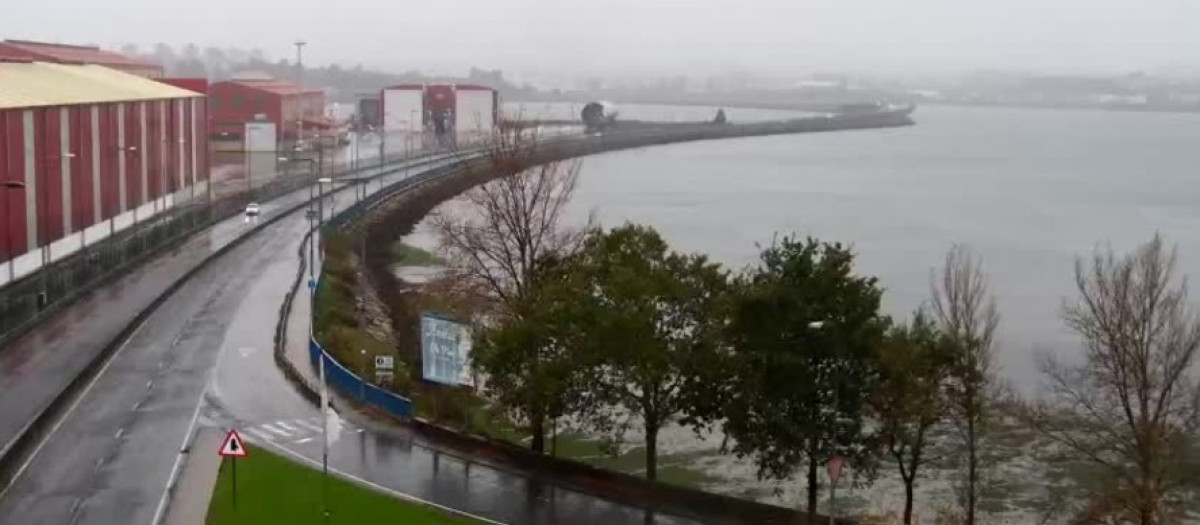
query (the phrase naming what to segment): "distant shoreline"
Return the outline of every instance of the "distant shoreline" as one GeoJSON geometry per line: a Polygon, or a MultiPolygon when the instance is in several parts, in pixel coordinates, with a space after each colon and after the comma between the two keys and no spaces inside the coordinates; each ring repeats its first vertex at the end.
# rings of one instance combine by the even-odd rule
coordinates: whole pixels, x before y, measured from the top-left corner
{"type": "MultiPolygon", "coordinates": [[[[631,104],[688,107],[712,107],[767,110],[823,112],[832,110],[844,103],[797,103],[759,102],[732,100],[708,100],[610,97],[596,96],[595,100],[608,100],[617,104],[631,104]]],[[[1153,107],[1086,105],[1050,105],[1007,103],[981,103],[977,102],[920,100],[910,102],[919,106],[941,106],[1022,109],[1057,110],[1080,110],[1103,111],[1122,113],[1161,113],[1200,114],[1200,107],[1192,108],[1165,108],[1153,107]]],[[[593,101],[578,97],[534,97],[508,100],[505,103],[570,103],[581,104],[593,101]]]]}

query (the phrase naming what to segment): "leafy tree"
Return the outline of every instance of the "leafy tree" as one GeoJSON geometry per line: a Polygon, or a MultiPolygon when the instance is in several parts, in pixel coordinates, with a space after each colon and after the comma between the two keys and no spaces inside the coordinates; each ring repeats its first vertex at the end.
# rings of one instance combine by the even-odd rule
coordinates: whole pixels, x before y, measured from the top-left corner
{"type": "Polygon", "coordinates": [[[528,422],[533,434],[531,448],[539,453],[545,450],[545,422],[586,409],[583,377],[588,367],[579,349],[575,320],[569,318],[578,310],[571,308],[572,294],[576,291],[558,263],[543,262],[530,280],[527,295],[514,305],[517,315],[508,316],[482,334],[473,351],[473,363],[476,369],[486,374],[488,393],[513,414],[528,422]]]}
{"type": "Polygon", "coordinates": [[[913,491],[920,468],[935,459],[929,452],[928,435],[933,426],[942,421],[947,405],[943,389],[943,379],[948,372],[952,357],[934,321],[922,310],[917,310],[910,323],[894,326],[888,331],[879,352],[881,384],[870,400],[873,413],[880,426],[881,444],[888,456],[895,462],[905,487],[905,505],[902,523],[912,524],[913,491]]]}
{"type": "Polygon", "coordinates": [[[761,477],[788,479],[800,467],[806,472],[809,522],[815,520],[818,490],[818,466],[836,454],[845,457],[853,468],[868,473],[873,469],[874,449],[864,428],[864,413],[879,376],[874,354],[889,321],[878,313],[882,291],[874,278],[853,275],[854,253],[841,245],[786,237],[762,252],[760,265],[740,278],[728,331],[736,365],[725,409],[727,435],[734,440],[733,451],[741,456],[754,456],[761,477]]]}
{"type": "MultiPolygon", "coordinates": [[[[709,388],[709,379],[724,372],[719,365],[720,330],[724,320],[720,306],[728,287],[728,274],[702,255],[685,255],[671,252],[659,234],[649,227],[627,225],[604,232],[595,232],[587,237],[581,250],[569,259],[578,280],[576,305],[579,337],[591,359],[590,388],[605,401],[624,410],[642,425],[646,454],[646,478],[653,480],[657,478],[657,444],[659,431],[675,417],[693,415],[697,410],[688,404],[698,390],[709,388]]],[[[603,413],[599,424],[612,423],[603,413]]]]}

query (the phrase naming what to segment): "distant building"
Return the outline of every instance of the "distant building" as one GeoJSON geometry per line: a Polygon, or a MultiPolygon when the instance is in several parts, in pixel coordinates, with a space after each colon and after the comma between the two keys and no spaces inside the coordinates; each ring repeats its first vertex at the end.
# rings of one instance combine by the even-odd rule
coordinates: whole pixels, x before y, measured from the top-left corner
{"type": "Polygon", "coordinates": [[[327,130],[331,122],[324,116],[325,98],[323,90],[299,86],[289,82],[260,75],[243,75],[230,80],[214,83],[209,86],[211,132],[216,136],[227,139],[240,139],[246,122],[254,120],[262,120],[275,123],[279,141],[292,140],[327,130]]]}
{"type": "Polygon", "coordinates": [[[0,43],[0,57],[11,59],[23,59],[42,62],[51,62],[100,65],[135,75],[153,79],[159,79],[165,77],[164,68],[160,65],[151,63],[110,51],[103,50],[96,46],[85,46],[17,40],[6,40],[0,43]]]}
{"type": "Polygon", "coordinates": [[[441,144],[455,143],[463,145],[481,142],[490,137],[499,119],[500,105],[498,91],[485,86],[462,84],[408,84],[385,87],[381,93],[381,122],[385,132],[406,134],[414,140],[431,141],[441,144]]]}

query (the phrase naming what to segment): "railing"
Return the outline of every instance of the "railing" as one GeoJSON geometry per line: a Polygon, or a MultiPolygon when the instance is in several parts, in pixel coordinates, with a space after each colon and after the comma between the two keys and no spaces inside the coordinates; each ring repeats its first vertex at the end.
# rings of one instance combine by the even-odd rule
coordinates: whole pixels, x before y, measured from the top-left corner
{"type": "MultiPolygon", "coordinates": [[[[383,389],[358,376],[332,357],[310,331],[308,347],[309,361],[318,370],[324,360],[327,383],[343,396],[357,402],[377,409],[397,418],[408,419],[412,417],[412,401],[408,398],[383,389]]],[[[447,175],[458,173],[470,166],[472,162],[481,158],[481,150],[473,149],[459,152],[444,160],[444,164],[427,170],[406,179],[400,183],[366,192],[366,196],[330,217],[322,228],[341,228],[365,215],[373,206],[397,193],[404,192],[447,175]]],[[[309,283],[310,300],[314,300],[321,281],[319,277],[323,268],[324,257],[322,253],[321,264],[317,272],[318,277],[309,283]]],[[[310,231],[305,242],[312,242],[313,236],[310,231]]],[[[310,326],[315,325],[315,319],[310,318],[310,326]]],[[[316,308],[312,308],[310,315],[315,315],[316,308]]]]}
{"type": "MultiPolygon", "coordinates": [[[[0,350],[51,314],[120,274],[181,243],[191,235],[241,213],[252,200],[267,201],[303,188],[312,183],[313,173],[297,170],[286,176],[279,176],[254,189],[204,202],[194,202],[168,210],[118,231],[98,243],[83,247],[71,255],[52,262],[29,274],[0,286],[0,350]]],[[[389,165],[402,161],[431,157],[439,152],[415,151],[387,153],[382,157],[370,157],[353,169],[350,162],[335,163],[328,167],[327,175],[336,178],[358,173],[371,173],[373,178],[383,175],[389,165]]]]}

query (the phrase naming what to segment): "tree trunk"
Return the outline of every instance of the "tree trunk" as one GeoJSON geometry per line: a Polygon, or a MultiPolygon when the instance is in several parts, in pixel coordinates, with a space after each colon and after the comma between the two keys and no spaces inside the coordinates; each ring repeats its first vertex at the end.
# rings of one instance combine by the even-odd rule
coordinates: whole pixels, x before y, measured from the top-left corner
{"type": "Polygon", "coordinates": [[[904,479],[905,489],[905,504],[903,518],[903,523],[906,525],[911,525],[912,521],[913,500],[914,494],[914,487],[915,475],[913,479],[904,479]]]}
{"type": "Polygon", "coordinates": [[[977,484],[977,448],[975,426],[975,418],[977,415],[972,413],[968,417],[968,434],[967,438],[968,456],[968,483],[967,506],[965,520],[965,525],[975,525],[977,484]]]}
{"type": "Polygon", "coordinates": [[[557,424],[558,418],[553,418],[551,425],[551,457],[557,457],[557,424]]]}
{"type": "Polygon", "coordinates": [[[657,437],[659,429],[656,425],[647,423],[645,430],[646,458],[646,479],[653,481],[657,481],[657,437]]]}
{"type": "Polygon", "coordinates": [[[815,455],[810,455],[809,462],[809,467],[807,475],[807,494],[808,498],[807,517],[807,523],[810,525],[816,525],[816,517],[818,490],[818,480],[817,476],[818,468],[817,460],[815,455]]]}
{"type": "Polygon", "coordinates": [[[538,454],[545,454],[545,416],[543,412],[539,407],[531,411],[530,424],[530,428],[532,433],[531,446],[531,450],[538,454]]]}

